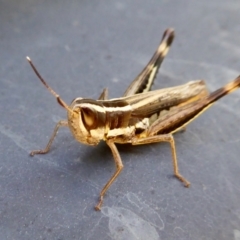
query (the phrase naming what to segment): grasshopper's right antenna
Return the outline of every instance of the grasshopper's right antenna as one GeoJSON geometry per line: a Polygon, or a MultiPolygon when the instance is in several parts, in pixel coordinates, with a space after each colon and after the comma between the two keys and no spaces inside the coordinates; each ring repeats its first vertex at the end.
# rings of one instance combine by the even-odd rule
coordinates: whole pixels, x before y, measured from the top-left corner
{"type": "Polygon", "coordinates": [[[67,110],[71,112],[72,112],[72,108],[71,110],[69,107],[60,97],[46,82],[41,76],[34,65],[29,57],[27,56],[26,58],[29,63],[36,74],[40,80],[44,85],[56,98],[59,104],[67,110]]]}

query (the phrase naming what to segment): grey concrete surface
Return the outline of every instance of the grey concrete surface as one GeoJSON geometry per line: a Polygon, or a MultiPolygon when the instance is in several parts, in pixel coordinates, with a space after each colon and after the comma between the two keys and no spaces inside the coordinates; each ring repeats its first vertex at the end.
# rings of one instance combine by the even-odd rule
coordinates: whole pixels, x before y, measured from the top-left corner
{"type": "Polygon", "coordinates": [[[175,28],[176,38],[157,78],[154,88],[159,88],[177,85],[196,79],[205,79],[210,90],[215,90],[240,74],[240,2],[232,0],[194,1],[155,1],[151,0],[115,1],[66,1],[0,0],[0,239],[57,239],[121,239],[125,240],[140,239],[185,239],[227,239],[240,240],[240,90],[221,100],[189,126],[186,132],[175,135],[180,172],[193,184],[187,190],[173,176],[170,148],[168,144],[155,144],[141,147],[123,146],[119,147],[125,168],[120,176],[107,193],[101,213],[92,209],[97,202],[99,192],[114,170],[114,163],[110,151],[104,143],[94,148],[77,143],[67,129],[60,131],[49,154],[40,156],[30,157],[28,152],[45,146],[57,120],[66,118],[66,114],[53,97],[42,85],[36,77],[25,59],[27,55],[31,57],[40,72],[57,93],[68,103],[75,97],[97,98],[104,87],[109,87],[110,97],[119,97],[131,81],[141,70],[148,61],[159,43],[163,32],[168,27],[175,28]]]}

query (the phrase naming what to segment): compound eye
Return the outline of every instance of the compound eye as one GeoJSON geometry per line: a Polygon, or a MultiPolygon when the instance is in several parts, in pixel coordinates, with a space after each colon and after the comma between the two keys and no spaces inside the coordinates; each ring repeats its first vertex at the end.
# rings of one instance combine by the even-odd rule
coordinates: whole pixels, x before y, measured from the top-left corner
{"type": "Polygon", "coordinates": [[[81,113],[83,122],[86,128],[89,130],[96,128],[97,124],[97,113],[95,112],[96,111],[90,108],[84,107],[82,108],[81,109],[81,113]]]}

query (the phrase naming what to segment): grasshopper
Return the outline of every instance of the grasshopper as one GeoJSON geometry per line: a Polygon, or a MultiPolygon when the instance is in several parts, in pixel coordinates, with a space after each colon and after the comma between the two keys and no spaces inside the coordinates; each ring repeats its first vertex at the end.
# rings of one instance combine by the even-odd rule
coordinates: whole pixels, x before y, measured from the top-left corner
{"type": "Polygon", "coordinates": [[[59,104],[67,111],[67,120],[62,120],[57,123],[45,149],[32,151],[29,155],[42,154],[49,152],[52,143],[60,127],[67,126],[76,140],[84,144],[91,145],[96,145],[103,139],[111,150],[116,166],[116,170],[100,192],[99,201],[95,208],[96,210],[100,210],[103,202],[104,195],[123,169],[123,164],[119,153],[116,144],[130,144],[134,145],[147,144],[158,142],[168,142],[171,147],[174,174],[176,178],[183,182],[185,187],[189,187],[190,183],[179,173],[175,144],[173,134],[185,128],[191,122],[219,99],[240,87],[240,76],[223,87],[211,93],[209,93],[203,80],[192,81],[183,85],[152,91],[151,89],[161,64],[169,49],[174,39],[174,29],[167,29],[164,33],[161,42],[150,61],[138,76],[131,83],[121,98],[116,98],[108,100],[108,90],[104,89],[98,100],[79,98],[75,98],[70,105],[66,104],[62,99],[46,82],[41,76],[28,56],[27,59],[36,74],[40,80],[56,99],[59,104]]]}

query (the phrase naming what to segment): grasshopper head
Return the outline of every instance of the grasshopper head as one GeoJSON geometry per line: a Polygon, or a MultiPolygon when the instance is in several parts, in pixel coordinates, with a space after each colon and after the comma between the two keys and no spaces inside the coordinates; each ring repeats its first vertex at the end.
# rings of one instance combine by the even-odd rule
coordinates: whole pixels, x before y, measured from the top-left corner
{"type": "Polygon", "coordinates": [[[105,118],[105,112],[103,108],[98,105],[95,105],[96,101],[89,99],[76,98],[71,104],[70,107],[73,111],[68,111],[68,124],[71,131],[76,140],[82,143],[89,145],[97,145],[100,140],[104,139],[104,134],[105,130],[104,126],[105,118]]]}

